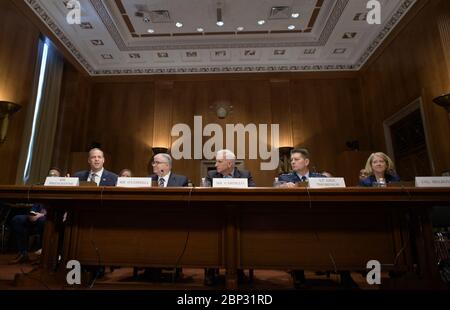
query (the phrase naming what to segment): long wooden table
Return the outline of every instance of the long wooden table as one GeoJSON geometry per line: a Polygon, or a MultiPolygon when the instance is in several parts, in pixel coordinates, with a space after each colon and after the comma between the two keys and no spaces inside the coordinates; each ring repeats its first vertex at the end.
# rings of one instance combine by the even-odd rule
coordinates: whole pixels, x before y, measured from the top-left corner
{"type": "Polygon", "coordinates": [[[238,287],[236,272],[238,268],[290,270],[294,269],[344,271],[365,271],[368,260],[379,260],[383,270],[407,281],[397,281],[397,287],[411,286],[431,288],[439,286],[430,216],[431,208],[436,205],[450,205],[450,191],[446,189],[392,188],[296,189],[264,188],[234,189],[195,188],[161,188],[138,189],[103,187],[82,187],[0,186],[0,200],[11,202],[38,202],[46,204],[49,212],[44,234],[43,255],[40,271],[50,274],[65,272],[65,263],[74,258],[84,265],[100,265],[146,267],[217,267],[226,269],[226,288],[238,287]],[[66,210],[68,214],[63,230],[59,229],[62,215],[66,210]],[[62,250],[57,249],[62,237],[62,250]],[[59,254],[63,259],[58,262],[59,254]]]}

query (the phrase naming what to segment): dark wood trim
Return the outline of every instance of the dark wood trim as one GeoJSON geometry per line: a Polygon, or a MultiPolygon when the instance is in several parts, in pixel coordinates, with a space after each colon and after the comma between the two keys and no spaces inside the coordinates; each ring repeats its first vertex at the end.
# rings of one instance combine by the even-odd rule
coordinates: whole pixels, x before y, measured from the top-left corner
{"type": "Polygon", "coordinates": [[[249,73],[228,73],[206,74],[184,74],[138,75],[114,76],[92,76],[90,80],[94,83],[128,83],[151,82],[159,80],[188,81],[209,81],[232,80],[262,80],[273,79],[296,80],[306,80],[341,79],[355,79],[359,76],[357,71],[331,71],[329,72],[285,72],[249,73]]]}
{"type": "Polygon", "coordinates": [[[0,185],[0,201],[31,201],[42,202],[54,200],[81,201],[89,200],[104,201],[114,201],[119,198],[124,200],[135,201],[175,201],[186,204],[188,200],[199,202],[204,201],[214,201],[220,204],[229,204],[236,201],[254,202],[263,203],[284,202],[282,203],[311,201],[334,205],[338,202],[372,203],[377,205],[381,202],[407,202],[411,203],[436,202],[442,203],[450,202],[450,191],[446,188],[426,188],[404,187],[370,188],[350,187],[346,188],[312,189],[301,187],[290,189],[263,187],[243,189],[199,188],[127,188],[105,187],[60,187],[0,185]]]}

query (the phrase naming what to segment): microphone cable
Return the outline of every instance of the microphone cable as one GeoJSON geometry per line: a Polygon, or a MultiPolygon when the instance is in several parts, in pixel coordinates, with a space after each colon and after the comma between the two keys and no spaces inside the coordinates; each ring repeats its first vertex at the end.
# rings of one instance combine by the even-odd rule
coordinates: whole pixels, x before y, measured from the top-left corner
{"type": "MultiPolygon", "coordinates": [[[[100,268],[104,268],[101,263],[101,258],[99,250],[93,238],[92,238],[94,226],[92,223],[90,228],[91,232],[91,239],[90,237],[91,244],[96,252],[97,258],[98,267],[95,273],[95,276],[91,282],[91,283],[88,288],[90,289],[93,288],[94,285],[100,274],[101,273],[100,268]]],[[[100,196],[100,209],[103,205],[103,193],[105,186],[102,186],[100,196]]]]}
{"type": "MultiPolygon", "coordinates": [[[[330,249],[327,247],[326,251],[328,252],[329,259],[331,260],[334,270],[335,273],[338,273],[338,269],[333,255],[330,249]]],[[[312,209],[312,200],[311,195],[309,189],[309,183],[308,181],[308,186],[305,187],[307,192],[309,204],[309,208],[312,209]]],[[[322,240],[321,240],[317,231],[315,230],[314,229],[314,234],[321,248],[324,249],[325,247],[323,244],[322,240]]]]}
{"type": "MultiPolygon", "coordinates": [[[[409,244],[411,237],[411,231],[408,231],[408,233],[406,241],[396,254],[393,265],[394,267],[397,265],[399,258],[402,253],[406,248],[409,244]]],[[[402,184],[401,187],[402,191],[404,191],[407,195],[409,199],[409,201],[412,201],[412,196],[409,190],[402,184]]],[[[407,227],[410,227],[411,225],[411,219],[409,213],[407,213],[406,216],[407,227]]]]}
{"type": "MultiPolygon", "coordinates": [[[[190,226],[188,226],[188,230],[187,231],[185,240],[183,248],[181,252],[176,261],[175,266],[175,274],[176,276],[176,271],[181,260],[184,255],[187,248],[188,243],[190,236],[190,226]]],[[[188,195],[187,208],[189,209],[191,205],[191,201],[192,193],[195,187],[194,184],[193,185],[190,189],[188,195]]],[[[175,281],[175,276],[172,279],[174,283],[175,281]]]]}

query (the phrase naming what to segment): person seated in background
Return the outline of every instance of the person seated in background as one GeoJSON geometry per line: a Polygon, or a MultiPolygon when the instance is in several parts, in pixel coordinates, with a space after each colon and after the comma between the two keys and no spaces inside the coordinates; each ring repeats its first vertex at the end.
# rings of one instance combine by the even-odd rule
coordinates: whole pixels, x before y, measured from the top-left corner
{"type": "Polygon", "coordinates": [[[387,184],[387,183],[400,182],[400,177],[396,174],[394,164],[390,158],[386,154],[382,152],[375,152],[370,155],[366,163],[365,169],[369,176],[361,180],[359,184],[366,187],[371,187],[383,181],[387,184]]]}
{"type": "MultiPolygon", "coordinates": [[[[45,208],[42,204],[34,204],[28,214],[23,214],[14,216],[11,221],[11,226],[12,232],[15,237],[17,244],[18,253],[17,257],[10,261],[10,264],[24,263],[29,261],[28,250],[29,243],[28,240],[29,235],[33,233],[38,235],[38,245],[37,243],[38,255],[42,245],[42,239],[47,212],[45,208]]],[[[48,172],[48,176],[53,177],[61,177],[61,171],[57,168],[52,167],[48,172]]]]}
{"type": "Polygon", "coordinates": [[[89,151],[88,159],[88,163],[91,169],[77,172],[72,177],[78,177],[80,181],[86,181],[95,182],[99,186],[115,186],[117,182],[117,175],[103,168],[105,161],[104,155],[103,151],[98,148],[94,148],[89,151]]]}
{"type": "Polygon", "coordinates": [[[213,184],[212,179],[215,178],[248,178],[248,187],[255,187],[256,185],[249,171],[242,169],[237,169],[235,166],[236,157],[234,153],[227,149],[223,149],[216,152],[216,161],[215,165],[216,169],[208,171],[206,178],[206,182],[211,185],[213,184]]]}
{"type": "Polygon", "coordinates": [[[359,175],[359,181],[361,181],[367,178],[368,176],[369,178],[369,175],[367,171],[366,172],[366,168],[365,170],[364,168],[360,170],[359,175]]]}
{"type": "Polygon", "coordinates": [[[122,169],[119,174],[119,177],[132,177],[133,175],[131,170],[129,169],[122,169]]]}
{"type": "Polygon", "coordinates": [[[310,157],[309,151],[305,148],[299,148],[291,150],[291,165],[292,171],[291,173],[283,174],[278,177],[279,181],[282,183],[281,187],[295,187],[297,183],[302,182],[306,182],[309,178],[318,177],[326,177],[325,175],[309,171],[310,157]]]}
{"type": "Polygon", "coordinates": [[[165,153],[159,153],[154,156],[152,161],[153,173],[152,177],[153,181],[156,181],[159,187],[183,187],[188,185],[188,178],[183,175],[178,175],[172,172],[172,159],[170,155],[165,153]]]}

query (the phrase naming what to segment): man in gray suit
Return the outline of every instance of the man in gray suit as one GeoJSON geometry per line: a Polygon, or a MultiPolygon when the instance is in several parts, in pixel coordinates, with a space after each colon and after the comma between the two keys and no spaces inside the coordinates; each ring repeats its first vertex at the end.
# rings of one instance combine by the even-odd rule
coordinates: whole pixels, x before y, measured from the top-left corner
{"type": "MultiPolygon", "coordinates": [[[[206,182],[212,186],[212,178],[248,178],[248,187],[255,187],[256,185],[249,171],[241,169],[237,169],[235,166],[236,155],[233,152],[227,149],[224,149],[217,151],[216,156],[215,170],[208,171],[206,178],[206,182]]],[[[209,286],[216,284],[219,271],[217,268],[205,268],[205,284],[209,286]]],[[[237,272],[239,282],[243,282],[245,276],[242,269],[238,269],[237,272]]]]}
{"type": "Polygon", "coordinates": [[[215,163],[216,170],[208,171],[206,178],[207,182],[212,185],[212,178],[248,178],[248,187],[256,187],[255,182],[254,182],[250,172],[246,170],[236,168],[235,163],[236,157],[234,153],[227,149],[217,151],[216,156],[216,165],[215,163]]]}
{"type": "Polygon", "coordinates": [[[159,187],[183,187],[188,185],[188,180],[186,176],[180,175],[175,174],[171,172],[172,166],[172,159],[170,155],[165,153],[159,153],[154,156],[152,163],[153,171],[154,175],[152,175],[153,180],[156,181],[159,187]]]}

